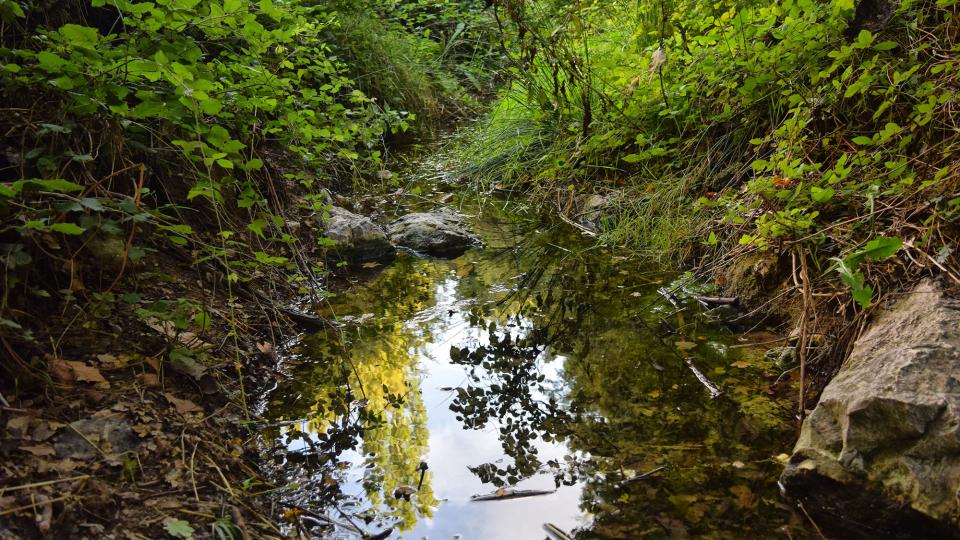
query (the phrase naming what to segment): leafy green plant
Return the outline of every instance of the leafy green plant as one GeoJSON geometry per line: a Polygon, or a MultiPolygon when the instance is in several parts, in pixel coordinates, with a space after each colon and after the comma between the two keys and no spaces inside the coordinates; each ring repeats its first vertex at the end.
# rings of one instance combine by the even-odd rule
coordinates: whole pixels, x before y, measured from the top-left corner
{"type": "Polygon", "coordinates": [[[836,271],[842,280],[850,289],[854,300],[864,309],[869,308],[873,295],[873,288],[865,284],[864,274],[859,269],[863,261],[880,261],[893,255],[902,247],[903,241],[898,238],[879,237],[867,242],[864,246],[843,258],[832,258],[836,266],[836,271]]]}

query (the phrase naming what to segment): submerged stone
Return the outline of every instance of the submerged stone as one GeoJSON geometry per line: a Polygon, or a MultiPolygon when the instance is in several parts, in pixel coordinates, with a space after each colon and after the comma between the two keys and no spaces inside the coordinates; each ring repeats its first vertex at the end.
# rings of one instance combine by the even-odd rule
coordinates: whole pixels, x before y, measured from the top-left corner
{"type": "Polygon", "coordinates": [[[935,281],[924,281],[892,307],[880,315],[861,338],[835,378],[826,387],[815,410],[803,423],[801,434],[781,480],[788,494],[802,498],[807,509],[818,513],[850,538],[960,538],[960,387],[960,302],[947,298],[935,281]]]}
{"type": "Polygon", "coordinates": [[[585,197],[581,204],[581,208],[577,215],[577,221],[589,230],[595,232],[602,230],[607,222],[611,221],[616,208],[611,197],[596,194],[592,194],[585,197]]]}
{"type": "Polygon", "coordinates": [[[396,220],[389,225],[387,231],[391,240],[397,245],[424,254],[443,257],[457,257],[471,247],[480,244],[479,238],[468,230],[462,217],[448,210],[438,210],[427,213],[416,213],[408,214],[396,220]]]}
{"type": "Polygon", "coordinates": [[[324,235],[335,243],[327,254],[333,258],[353,262],[359,262],[381,260],[391,257],[395,250],[392,244],[388,240],[384,230],[367,217],[356,214],[339,207],[332,207],[329,212],[329,218],[325,220],[324,235]]]}

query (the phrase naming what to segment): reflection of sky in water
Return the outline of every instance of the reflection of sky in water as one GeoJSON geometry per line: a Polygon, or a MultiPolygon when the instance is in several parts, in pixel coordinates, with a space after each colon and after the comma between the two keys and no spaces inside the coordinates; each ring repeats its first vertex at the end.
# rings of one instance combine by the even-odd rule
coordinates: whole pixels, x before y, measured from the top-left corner
{"type": "MultiPolygon", "coordinates": [[[[546,537],[542,525],[549,522],[568,532],[585,522],[586,518],[579,509],[580,486],[563,486],[553,494],[497,501],[471,502],[470,496],[492,492],[496,487],[481,482],[467,467],[501,460],[504,456],[498,436],[498,425],[492,421],[482,430],[465,430],[449,407],[456,391],[442,389],[463,386],[468,380],[466,368],[449,362],[450,346],[484,346],[489,342],[487,329],[469,325],[462,311],[473,304],[474,300],[458,298],[457,278],[451,272],[451,277],[436,284],[435,303],[409,318],[406,325],[418,335],[421,328],[428,328],[422,347],[410,347],[410,353],[417,356],[423,402],[427,412],[427,429],[429,433],[429,453],[423,458],[429,465],[428,477],[439,505],[431,518],[421,518],[413,530],[393,537],[442,539],[449,538],[520,539],[546,537]]],[[[349,451],[340,455],[340,460],[354,464],[344,475],[343,493],[362,500],[365,496],[362,481],[366,461],[359,452],[349,451]]],[[[569,452],[563,446],[538,440],[536,445],[541,461],[560,459],[569,452]]],[[[524,489],[551,490],[555,488],[552,474],[543,474],[521,481],[515,488],[524,489]]],[[[548,383],[560,384],[562,357],[540,364],[548,383]]],[[[307,443],[295,439],[287,446],[291,450],[303,450],[307,443]]],[[[530,322],[522,319],[511,330],[515,334],[530,326],[530,322]]],[[[498,283],[490,296],[508,293],[510,289],[498,283]]],[[[308,432],[306,422],[300,428],[308,432]]],[[[353,538],[348,533],[341,538],[353,538]]]]}
{"type": "MultiPolygon", "coordinates": [[[[458,311],[447,317],[447,311],[457,300],[454,280],[447,280],[438,286],[436,312],[440,317],[431,328],[433,339],[425,348],[423,396],[428,413],[428,426],[430,434],[430,450],[427,459],[433,474],[433,486],[436,499],[443,501],[432,519],[422,521],[407,537],[451,538],[458,533],[468,538],[511,539],[544,537],[543,523],[550,522],[568,531],[578,525],[579,488],[575,486],[562,488],[552,495],[499,501],[470,502],[470,496],[491,491],[492,487],[481,483],[468,467],[499,459],[503,453],[497,437],[497,425],[490,424],[483,430],[464,430],[448,407],[453,392],[438,390],[444,387],[456,387],[465,383],[466,375],[463,367],[448,362],[450,345],[487,344],[487,331],[469,325],[458,311]]],[[[554,489],[553,476],[543,475],[519,482],[518,489],[554,489]]],[[[539,441],[540,459],[562,458],[565,453],[564,447],[539,441]]],[[[550,378],[557,375],[555,368],[560,362],[544,363],[544,372],[550,378]]]]}

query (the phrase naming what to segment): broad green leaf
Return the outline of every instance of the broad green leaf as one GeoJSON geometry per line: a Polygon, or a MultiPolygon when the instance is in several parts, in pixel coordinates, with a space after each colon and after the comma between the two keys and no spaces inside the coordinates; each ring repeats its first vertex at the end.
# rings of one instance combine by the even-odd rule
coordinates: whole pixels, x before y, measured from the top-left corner
{"type": "Polygon", "coordinates": [[[175,225],[167,225],[159,226],[157,229],[183,235],[189,235],[193,233],[192,227],[188,225],[182,224],[175,225]]]}
{"type": "Polygon", "coordinates": [[[74,24],[66,24],[59,29],[59,33],[72,45],[93,46],[99,41],[97,29],[85,26],[74,24]]]}
{"type": "Polygon", "coordinates": [[[813,200],[819,203],[824,203],[832,199],[835,193],[834,189],[829,187],[825,188],[821,188],[816,186],[811,186],[811,196],[813,200]]]}
{"type": "Polygon", "coordinates": [[[14,189],[18,191],[16,184],[31,186],[43,191],[62,193],[69,193],[81,191],[85,188],[81,185],[67,180],[59,179],[52,179],[48,180],[40,179],[33,179],[29,180],[19,181],[14,184],[14,189]]]}
{"type": "Polygon", "coordinates": [[[59,73],[67,63],[63,58],[49,51],[42,51],[36,55],[37,60],[41,69],[49,73],[59,73]]]}
{"type": "Polygon", "coordinates": [[[85,229],[73,223],[66,222],[64,223],[58,223],[54,224],[49,228],[53,231],[58,232],[65,234],[72,235],[79,235],[86,231],[85,229]]]}
{"type": "Polygon", "coordinates": [[[877,261],[884,259],[893,255],[901,248],[903,243],[901,239],[896,237],[878,237],[864,245],[857,253],[865,256],[868,260],[877,261]]]}

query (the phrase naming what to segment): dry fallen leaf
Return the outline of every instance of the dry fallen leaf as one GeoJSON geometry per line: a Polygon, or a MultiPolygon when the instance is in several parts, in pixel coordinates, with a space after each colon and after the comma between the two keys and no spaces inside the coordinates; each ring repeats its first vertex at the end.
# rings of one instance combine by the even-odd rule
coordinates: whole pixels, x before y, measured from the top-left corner
{"type": "Polygon", "coordinates": [[[11,418],[6,424],[6,428],[10,435],[14,437],[21,438],[25,437],[29,428],[31,417],[26,415],[22,415],[11,418]]]}
{"type": "Polygon", "coordinates": [[[99,370],[80,361],[70,361],[57,358],[51,358],[48,363],[50,376],[56,381],[64,384],[68,384],[76,382],[87,382],[96,383],[98,387],[109,388],[109,383],[102,375],[99,370]]]}
{"type": "Polygon", "coordinates": [[[203,411],[202,407],[191,401],[186,399],[181,399],[168,392],[163,394],[170,403],[176,408],[177,412],[183,414],[193,412],[199,412],[203,411]]]}
{"type": "Polygon", "coordinates": [[[144,363],[150,366],[155,372],[159,373],[161,368],[161,361],[159,358],[150,356],[152,357],[144,357],[144,363]]]}
{"type": "Polygon", "coordinates": [[[27,452],[35,456],[43,457],[55,455],[55,450],[49,445],[29,445],[19,447],[20,450],[27,452]]]}
{"type": "Polygon", "coordinates": [[[49,361],[48,370],[51,377],[54,381],[64,384],[69,384],[75,382],[73,371],[65,360],[58,359],[53,359],[49,361]]]}

